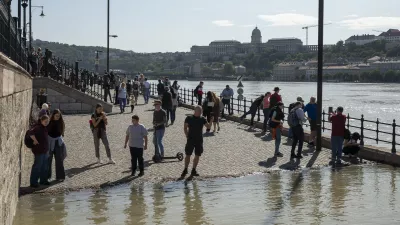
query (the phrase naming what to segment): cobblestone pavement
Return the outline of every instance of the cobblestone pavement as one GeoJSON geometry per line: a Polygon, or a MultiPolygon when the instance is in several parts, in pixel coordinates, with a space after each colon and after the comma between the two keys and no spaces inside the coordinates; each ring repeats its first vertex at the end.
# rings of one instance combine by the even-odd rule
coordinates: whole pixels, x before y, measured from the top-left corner
{"type": "MultiPolygon", "coordinates": [[[[105,164],[107,159],[104,148],[101,144],[100,154],[104,164],[96,164],[96,160],[92,135],[89,126],[90,115],[69,115],[63,117],[66,123],[65,142],[67,146],[68,155],[65,161],[66,179],[63,183],[54,184],[43,191],[47,192],[105,187],[134,180],[134,182],[175,180],[179,177],[184,165],[184,161],[167,160],[163,163],[157,164],[152,163],[151,158],[154,153],[154,147],[152,143],[153,132],[149,132],[149,144],[148,149],[145,153],[145,176],[137,179],[130,177],[130,155],[129,150],[123,148],[126,130],[131,121],[131,114],[127,107],[127,112],[123,114],[108,115],[109,124],[107,130],[112,156],[116,164],[105,164]]],[[[272,157],[274,152],[274,143],[269,136],[262,136],[260,130],[251,131],[248,126],[230,121],[220,121],[221,128],[220,132],[204,137],[204,153],[200,160],[198,171],[202,178],[240,176],[252,173],[280,169],[295,169],[299,167],[312,167],[327,166],[331,150],[325,149],[319,153],[313,151],[305,145],[303,151],[303,159],[296,162],[289,162],[290,147],[286,142],[286,137],[282,137],[281,151],[285,156],[274,161],[272,157]]],[[[164,139],[165,151],[165,156],[172,156],[179,152],[184,153],[185,140],[183,130],[184,117],[194,111],[183,108],[178,108],[175,124],[167,128],[164,139]]],[[[152,122],[152,104],[143,105],[143,99],[140,99],[139,105],[135,107],[134,113],[139,115],[141,123],[150,129],[152,122]]],[[[24,177],[22,186],[28,186],[29,177],[24,177]]],[[[120,110],[115,108],[114,113],[120,110]]]]}

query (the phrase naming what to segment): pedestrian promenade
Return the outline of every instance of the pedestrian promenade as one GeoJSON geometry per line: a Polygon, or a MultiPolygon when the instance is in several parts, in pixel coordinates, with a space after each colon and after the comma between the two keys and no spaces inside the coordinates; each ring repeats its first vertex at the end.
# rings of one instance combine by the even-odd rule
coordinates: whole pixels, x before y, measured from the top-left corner
{"type": "MultiPolygon", "coordinates": [[[[89,125],[90,115],[65,115],[66,130],[64,139],[67,147],[68,155],[65,161],[66,179],[63,183],[53,184],[45,189],[37,191],[50,193],[59,191],[106,187],[128,182],[156,182],[173,181],[178,179],[184,167],[183,161],[173,160],[166,160],[162,163],[154,164],[151,159],[154,153],[154,147],[152,143],[153,134],[150,130],[148,148],[145,152],[145,176],[138,178],[130,176],[130,155],[129,150],[123,148],[126,130],[131,121],[130,107],[126,113],[109,115],[107,131],[112,156],[116,164],[105,164],[108,160],[106,156],[104,146],[101,144],[100,153],[103,164],[97,164],[94,150],[93,139],[89,125]]],[[[220,123],[221,129],[218,133],[204,136],[204,152],[200,160],[198,171],[201,176],[195,179],[205,179],[217,177],[232,177],[241,176],[253,173],[263,173],[273,170],[293,170],[299,168],[328,166],[330,150],[326,149],[318,153],[304,145],[303,152],[304,159],[290,162],[290,147],[286,142],[286,137],[282,137],[281,152],[285,155],[281,158],[273,159],[274,149],[274,142],[270,136],[261,136],[261,130],[252,130],[246,125],[224,120],[220,123]]],[[[165,150],[165,156],[173,156],[180,152],[184,153],[185,141],[183,126],[186,115],[193,114],[192,110],[180,107],[177,111],[175,124],[166,129],[164,140],[165,150]]],[[[153,104],[144,105],[141,97],[133,113],[139,115],[141,123],[148,128],[152,127],[153,104]]],[[[29,187],[29,173],[22,176],[22,187],[29,187]]],[[[32,192],[29,188],[22,188],[22,194],[32,192]]],[[[114,112],[120,111],[115,107],[114,112]]]]}

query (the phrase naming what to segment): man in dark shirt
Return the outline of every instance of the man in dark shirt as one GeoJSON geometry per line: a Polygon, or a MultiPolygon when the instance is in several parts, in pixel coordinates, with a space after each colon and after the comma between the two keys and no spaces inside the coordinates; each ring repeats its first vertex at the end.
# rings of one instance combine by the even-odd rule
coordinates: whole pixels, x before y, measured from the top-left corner
{"type": "Polygon", "coordinates": [[[332,124],[331,143],[332,151],[331,164],[334,165],[336,160],[336,164],[341,164],[342,150],[343,143],[344,139],[345,131],[346,116],[344,115],[343,114],[343,107],[338,107],[336,113],[330,113],[328,119],[332,124]]]}
{"type": "Polygon", "coordinates": [[[264,95],[261,95],[261,96],[254,100],[254,101],[250,107],[249,111],[248,111],[239,118],[242,120],[248,115],[251,114],[251,119],[250,126],[253,126],[254,124],[254,118],[257,112],[257,110],[261,105],[261,104],[263,101],[264,95]]]}
{"type": "Polygon", "coordinates": [[[158,80],[159,83],[157,85],[157,90],[159,99],[162,99],[162,95],[163,95],[165,89],[164,84],[160,81],[162,80],[158,80]]]}
{"type": "Polygon", "coordinates": [[[155,155],[159,155],[162,159],[164,156],[164,147],[162,141],[163,137],[165,133],[165,126],[167,122],[166,115],[166,113],[161,107],[162,102],[159,100],[155,100],[154,103],[155,108],[153,116],[153,120],[154,132],[153,141],[155,148],[155,155]]]}
{"type": "Polygon", "coordinates": [[[269,106],[271,110],[278,102],[283,102],[282,99],[281,95],[279,95],[279,93],[281,89],[279,87],[275,87],[274,90],[274,95],[273,93],[270,97],[270,104],[269,106]]]}
{"type": "Polygon", "coordinates": [[[203,129],[204,125],[209,129],[211,128],[211,124],[208,123],[206,119],[202,115],[202,106],[196,106],[194,110],[194,115],[188,116],[185,120],[184,126],[184,130],[187,140],[185,151],[186,156],[185,159],[185,167],[181,175],[182,180],[188,173],[188,168],[190,161],[191,156],[195,151],[195,155],[193,163],[193,168],[191,172],[191,176],[199,176],[196,170],[200,157],[203,152],[203,129]]]}
{"type": "Polygon", "coordinates": [[[196,98],[197,96],[198,103],[197,101],[198,105],[200,105],[201,107],[202,103],[203,89],[204,82],[202,80],[196,88],[195,87],[194,93],[193,93],[196,98]]]}
{"type": "Polygon", "coordinates": [[[165,90],[162,97],[162,109],[166,112],[167,116],[166,123],[168,126],[168,120],[169,122],[170,115],[172,112],[172,95],[170,91],[168,86],[165,86],[165,90]]]}

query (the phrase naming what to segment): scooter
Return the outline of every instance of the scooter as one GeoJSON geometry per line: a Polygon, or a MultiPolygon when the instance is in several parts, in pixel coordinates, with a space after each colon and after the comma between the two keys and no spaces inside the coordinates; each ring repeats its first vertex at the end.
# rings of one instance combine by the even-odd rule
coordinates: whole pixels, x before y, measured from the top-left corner
{"type": "Polygon", "coordinates": [[[162,157],[160,154],[156,139],[156,133],[154,129],[154,134],[153,143],[155,147],[155,153],[152,159],[154,163],[159,163],[164,159],[179,159],[177,160],[182,161],[184,157],[183,153],[179,152],[175,155],[177,156],[162,157]]]}

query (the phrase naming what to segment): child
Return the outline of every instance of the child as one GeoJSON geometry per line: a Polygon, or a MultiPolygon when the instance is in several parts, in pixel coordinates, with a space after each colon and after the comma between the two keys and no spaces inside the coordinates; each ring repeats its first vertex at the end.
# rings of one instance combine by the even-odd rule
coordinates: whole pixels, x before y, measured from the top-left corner
{"type": "Polygon", "coordinates": [[[135,96],[134,95],[130,95],[129,100],[131,108],[131,112],[132,114],[135,106],[136,101],[135,100],[135,96]]]}
{"type": "Polygon", "coordinates": [[[135,176],[135,173],[137,168],[137,164],[139,164],[139,168],[140,172],[138,175],[139,177],[144,175],[144,166],[143,151],[148,149],[147,148],[148,138],[147,139],[148,132],[144,125],[140,124],[139,123],[139,118],[137,115],[133,115],[135,116],[132,116],[132,125],[129,126],[126,132],[126,135],[124,148],[126,148],[129,140],[129,145],[131,156],[132,172],[131,176],[135,176]]]}
{"type": "Polygon", "coordinates": [[[351,136],[351,138],[346,138],[344,144],[343,152],[345,155],[349,155],[350,157],[356,155],[360,149],[360,144],[356,142],[359,140],[360,140],[360,135],[358,132],[354,132],[351,136]]]}

